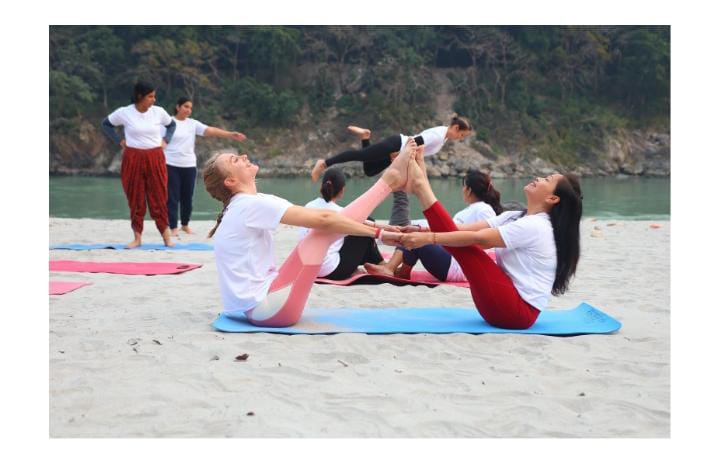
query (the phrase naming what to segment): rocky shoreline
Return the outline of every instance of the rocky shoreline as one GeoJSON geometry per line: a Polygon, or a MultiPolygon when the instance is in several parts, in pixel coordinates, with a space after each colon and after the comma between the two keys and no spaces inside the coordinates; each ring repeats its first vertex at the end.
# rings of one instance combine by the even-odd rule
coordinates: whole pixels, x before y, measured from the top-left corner
{"type": "MultiPolygon", "coordinates": [[[[437,156],[428,158],[428,173],[430,177],[461,177],[471,168],[490,173],[495,178],[526,177],[532,175],[544,175],[561,170],[570,170],[584,177],[629,176],[666,177],[670,175],[670,133],[647,130],[636,130],[607,135],[599,146],[577,154],[578,161],[571,164],[554,163],[540,156],[540,148],[531,145],[510,153],[501,152],[488,144],[477,140],[449,144],[437,156]]],[[[317,129],[313,134],[300,131],[277,133],[255,141],[250,145],[233,146],[223,139],[198,139],[197,150],[200,163],[217,151],[247,151],[255,161],[262,166],[261,177],[287,177],[308,176],[316,159],[329,156],[356,142],[340,131],[324,131],[317,129]]],[[[71,175],[112,176],[119,175],[121,152],[112,150],[98,129],[88,122],[83,122],[73,136],[51,136],[50,175],[71,175]]],[[[362,176],[362,165],[358,162],[342,165],[347,176],[362,176]]]]}

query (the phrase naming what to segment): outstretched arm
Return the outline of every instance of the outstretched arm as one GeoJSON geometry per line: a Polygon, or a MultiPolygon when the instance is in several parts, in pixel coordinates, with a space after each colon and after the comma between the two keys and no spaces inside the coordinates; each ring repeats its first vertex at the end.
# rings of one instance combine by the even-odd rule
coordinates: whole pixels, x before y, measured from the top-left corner
{"type": "Polygon", "coordinates": [[[335,233],[347,235],[366,236],[373,237],[377,236],[376,228],[356,221],[333,211],[318,209],[314,209],[297,206],[292,206],[287,209],[280,222],[287,225],[299,226],[331,233],[335,233]]]}
{"type": "Polygon", "coordinates": [[[490,228],[490,226],[486,220],[481,220],[473,223],[463,224],[458,224],[456,223],[458,230],[463,231],[478,231],[490,228]]]}
{"type": "Polygon", "coordinates": [[[411,233],[403,236],[400,240],[403,245],[409,248],[416,248],[430,244],[435,244],[452,247],[460,247],[473,245],[477,245],[485,249],[497,247],[503,248],[506,246],[498,230],[493,228],[487,228],[477,231],[460,231],[436,233],[432,232],[411,233]]]}
{"type": "MultiPolygon", "coordinates": [[[[477,231],[489,228],[489,224],[485,220],[481,220],[473,223],[465,224],[460,223],[456,223],[457,229],[461,231],[477,231]]],[[[418,225],[414,224],[409,225],[401,227],[400,226],[399,231],[404,233],[421,232],[429,232],[432,230],[427,226],[418,225]]]]}
{"type": "Polygon", "coordinates": [[[219,128],[208,126],[203,135],[203,136],[210,137],[214,137],[231,138],[237,141],[244,141],[247,137],[242,133],[234,131],[228,131],[219,128]]]}

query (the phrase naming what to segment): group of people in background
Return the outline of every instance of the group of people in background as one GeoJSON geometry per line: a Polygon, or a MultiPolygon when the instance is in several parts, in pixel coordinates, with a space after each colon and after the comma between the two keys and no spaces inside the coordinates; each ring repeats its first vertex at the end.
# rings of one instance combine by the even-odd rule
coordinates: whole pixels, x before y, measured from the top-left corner
{"type": "Polygon", "coordinates": [[[178,209],[182,232],[192,234],[189,224],[192,210],[192,201],[197,174],[197,157],[195,151],[196,136],[229,138],[238,141],[246,140],[245,134],[209,126],[190,117],[194,106],[190,98],[182,97],[177,101],[172,118],[161,106],[155,106],[157,96],[155,86],[139,81],[134,87],[130,105],[118,108],[102,121],[103,132],[116,144],[122,147],[121,181],[128,203],[134,237],[127,248],[134,248],[142,244],[143,222],[147,207],[166,246],[174,246],[171,236],[178,236],[178,209]],[[115,129],[123,126],[123,137],[115,129]]]}
{"type": "MultiPolygon", "coordinates": [[[[348,130],[359,138],[362,145],[316,162],[310,176],[315,183],[321,178],[320,197],[300,207],[274,195],[259,193],[255,182],[258,166],[250,162],[246,154],[219,153],[208,160],[202,174],[207,193],[224,205],[209,236],[213,237],[224,313],[245,316],[251,323],[264,326],[287,326],[298,322],[316,277],[344,280],[364,267],[367,272],[407,278],[418,261],[439,281],[467,281],[477,310],[488,323],[502,328],[521,329],[531,327],[551,297],[565,292],[580,260],[579,227],[582,211],[582,194],[577,176],[565,172],[536,178],[523,188],[528,205],[522,210],[504,211],[490,175],[472,170],[464,177],[462,195],[468,206],[451,217],[433,193],[426,173],[425,158],[437,154],[448,141],[461,141],[473,131],[468,119],[454,115],[447,126],[431,127],[414,136],[395,134],[372,145],[370,129],[348,125],[348,130]],[[381,176],[374,185],[344,208],[337,203],[345,194],[346,179],[337,165],[351,161],[361,161],[366,176],[381,176]],[[272,233],[281,223],[300,227],[299,243],[279,269],[274,262],[272,233]],[[392,192],[394,197],[389,225],[379,225],[369,215],[392,192]],[[416,195],[427,221],[411,223],[408,194],[416,195]],[[377,238],[396,249],[386,262],[377,247],[377,238]],[[486,253],[493,248],[496,261],[486,253]]],[[[211,127],[191,118],[193,102],[188,98],[178,99],[173,117],[155,104],[156,88],[139,82],[135,87],[131,105],[117,109],[102,122],[105,133],[124,150],[120,177],[129,204],[134,238],[129,247],[140,246],[146,203],[166,245],[173,246],[171,237],[178,233],[178,204],[181,230],[188,233],[196,171],[195,137],[199,135],[245,140],[244,134],[211,127]],[[117,136],[116,126],[124,126],[124,137],[117,136]]]]}

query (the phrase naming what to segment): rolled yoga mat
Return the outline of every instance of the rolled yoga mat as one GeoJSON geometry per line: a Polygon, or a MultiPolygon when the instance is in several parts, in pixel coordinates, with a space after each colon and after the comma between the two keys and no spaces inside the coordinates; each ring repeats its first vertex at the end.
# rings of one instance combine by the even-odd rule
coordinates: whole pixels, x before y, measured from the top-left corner
{"type": "Polygon", "coordinates": [[[222,314],[214,321],[213,326],[217,331],[246,333],[261,332],[287,334],[323,334],[346,333],[386,334],[397,333],[469,333],[473,334],[490,333],[508,333],[554,335],[604,334],[618,331],[622,324],[610,316],[586,303],[582,303],[571,310],[550,310],[542,311],[536,322],[531,328],[524,330],[513,330],[497,328],[486,323],[474,308],[392,308],[370,309],[351,308],[333,309],[307,309],[298,323],[292,327],[280,328],[265,328],[252,325],[242,316],[232,317],[222,314]]]}

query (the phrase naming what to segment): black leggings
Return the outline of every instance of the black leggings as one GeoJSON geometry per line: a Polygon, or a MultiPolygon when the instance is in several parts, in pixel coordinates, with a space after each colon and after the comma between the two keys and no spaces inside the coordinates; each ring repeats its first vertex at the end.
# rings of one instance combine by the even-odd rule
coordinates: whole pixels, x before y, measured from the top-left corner
{"type": "Polygon", "coordinates": [[[169,227],[176,230],[178,221],[178,202],[180,205],[180,218],[182,226],[187,226],[190,220],[192,209],[192,200],[196,181],[197,167],[178,167],[167,165],[168,181],[168,199],[167,203],[169,227]]]}
{"type": "MultiPolygon", "coordinates": [[[[401,148],[401,139],[400,135],[393,135],[375,144],[370,144],[369,139],[362,139],[362,148],[358,150],[353,149],[347,150],[325,160],[326,166],[329,167],[333,165],[353,161],[361,161],[363,164],[363,169],[366,176],[371,177],[380,173],[392,163],[390,155],[395,152],[399,152],[401,148]]],[[[424,145],[424,141],[422,136],[415,136],[415,140],[418,146],[424,145]]]]}
{"type": "MultiPolygon", "coordinates": [[[[391,165],[392,161],[390,157],[391,154],[400,150],[402,140],[400,135],[394,135],[384,139],[378,143],[371,145],[369,139],[362,139],[362,149],[351,149],[334,156],[325,160],[326,166],[329,167],[335,164],[343,163],[351,161],[362,161],[364,173],[369,177],[375,176],[391,165]]],[[[403,191],[398,191],[393,193],[392,211],[389,224],[403,226],[410,224],[410,213],[409,200],[407,194],[403,191]]],[[[414,139],[418,146],[423,145],[424,141],[422,136],[416,136],[414,139]]]]}
{"type": "Polygon", "coordinates": [[[381,263],[383,259],[374,238],[370,237],[350,236],[345,236],[343,245],[339,251],[340,261],[335,270],[323,278],[333,280],[343,280],[348,278],[356,271],[358,266],[367,263],[377,264],[381,263]]]}

